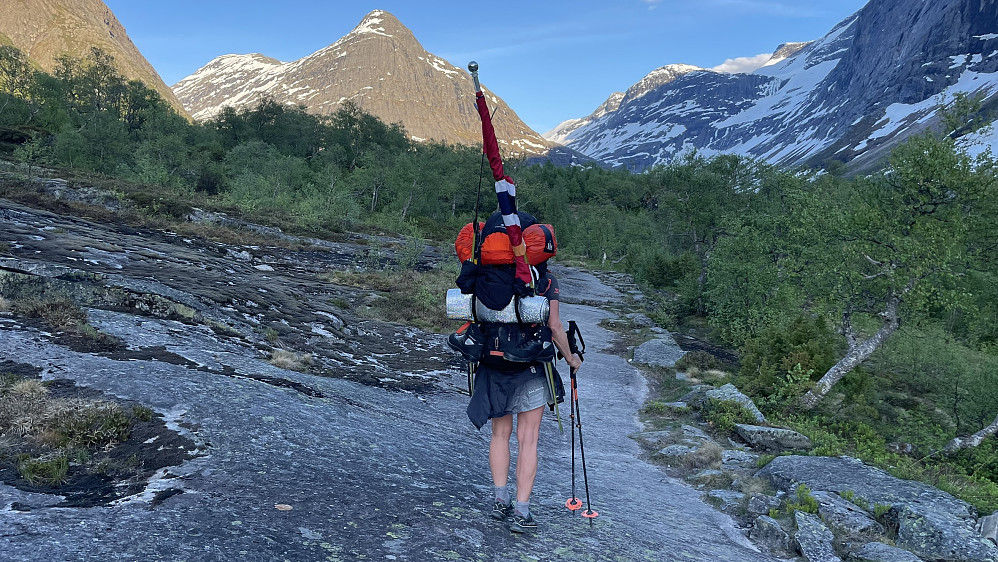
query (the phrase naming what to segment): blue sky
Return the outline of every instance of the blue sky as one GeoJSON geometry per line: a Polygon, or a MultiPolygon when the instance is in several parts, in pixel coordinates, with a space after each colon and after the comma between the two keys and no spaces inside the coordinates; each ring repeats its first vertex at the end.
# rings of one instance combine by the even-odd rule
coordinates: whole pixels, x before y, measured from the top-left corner
{"type": "Polygon", "coordinates": [[[499,96],[534,130],[543,134],[565,119],[587,116],[614,91],[623,91],[656,67],[681,62],[711,68],[732,60],[771,52],[782,42],[815,40],[865,4],[865,0],[510,0],[495,2],[446,1],[288,0],[171,0],[167,2],[140,0],[104,0],[127,30],[127,34],[170,86],[222,54],[257,52],[284,61],[293,61],[331,44],[354,28],[367,13],[378,8],[390,12],[408,27],[426,50],[464,69],[469,60],[478,60],[482,82],[499,96]]]}

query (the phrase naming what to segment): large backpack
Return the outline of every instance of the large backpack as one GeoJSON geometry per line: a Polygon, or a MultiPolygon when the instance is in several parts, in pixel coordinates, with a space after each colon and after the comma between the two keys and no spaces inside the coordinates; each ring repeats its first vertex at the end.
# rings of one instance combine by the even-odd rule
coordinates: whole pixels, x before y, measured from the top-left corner
{"type": "MultiPolygon", "coordinates": [[[[484,223],[479,223],[481,241],[480,245],[481,263],[488,265],[514,264],[514,256],[502,218],[501,214],[496,212],[484,223]]],[[[519,212],[522,234],[527,251],[526,258],[529,265],[538,265],[557,254],[557,243],[552,225],[537,223],[535,218],[527,213],[519,212]]],[[[460,231],[455,242],[455,248],[458,258],[462,262],[472,259],[474,240],[474,223],[468,223],[460,231]]]]}
{"type": "MultiPolygon", "coordinates": [[[[485,223],[479,223],[480,251],[481,262],[477,265],[470,265],[474,250],[474,226],[472,222],[464,226],[456,239],[455,246],[458,257],[465,265],[457,284],[464,293],[473,292],[482,303],[494,310],[502,310],[514,297],[514,256],[500,212],[494,212],[485,223]]],[[[543,362],[554,360],[554,349],[549,328],[545,325],[479,322],[470,326],[465,334],[455,334],[450,341],[451,347],[460,352],[470,361],[477,362],[502,370],[520,370],[526,363],[543,362]]],[[[557,246],[552,225],[539,224],[531,214],[518,212],[524,241],[527,248],[526,261],[532,265],[539,265],[556,254],[557,246]]]]}

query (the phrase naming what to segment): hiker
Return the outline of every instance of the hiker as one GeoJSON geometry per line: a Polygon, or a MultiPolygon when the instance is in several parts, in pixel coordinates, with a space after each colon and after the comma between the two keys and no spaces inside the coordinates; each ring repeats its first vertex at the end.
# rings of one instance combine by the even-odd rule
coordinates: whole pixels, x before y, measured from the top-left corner
{"type": "MultiPolygon", "coordinates": [[[[489,450],[489,464],[495,490],[495,500],[491,516],[500,521],[510,518],[510,531],[521,532],[537,527],[528,507],[538,465],[537,448],[540,424],[544,407],[564,400],[564,388],[559,375],[551,363],[554,397],[543,363],[512,363],[510,369],[483,363],[478,366],[473,395],[468,407],[469,418],[480,428],[488,418],[492,421],[492,433],[489,450]],[[512,435],[514,413],[516,417],[517,460],[515,470],[516,494],[515,505],[507,487],[510,464],[510,439],[512,435]]],[[[550,309],[548,323],[552,341],[571,369],[578,369],[581,364],[581,357],[572,353],[559,314],[559,285],[557,280],[547,269],[547,261],[536,265],[536,293],[549,299],[550,309]]]]}

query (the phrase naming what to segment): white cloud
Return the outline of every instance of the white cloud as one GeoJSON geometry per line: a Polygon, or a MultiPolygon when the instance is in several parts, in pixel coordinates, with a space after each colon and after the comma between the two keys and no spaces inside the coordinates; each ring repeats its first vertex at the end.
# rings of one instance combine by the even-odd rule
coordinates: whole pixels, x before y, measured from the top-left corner
{"type": "Polygon", "coordinates": [[[648,5],[648,9],[650,10],[654,10],[661,1],[662,0],[641,0],[644,4],[648,5]]]}
{"type": "Polygon", "coordinates": [[[718,72],[729,73],[746,73],[751,72],[763,66],[772,57],[772,53],[764,53],[749,57],[742,57],[727,59],[721,64],[710,69],[718,72]]]}

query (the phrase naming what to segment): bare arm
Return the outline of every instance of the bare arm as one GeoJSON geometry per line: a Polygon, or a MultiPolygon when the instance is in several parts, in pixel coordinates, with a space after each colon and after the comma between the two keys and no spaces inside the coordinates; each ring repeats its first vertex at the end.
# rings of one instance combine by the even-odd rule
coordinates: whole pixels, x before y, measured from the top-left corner
{"type": "Polygon", "coordinates": [[[550,309],[548,325],[552,333],[552,340],[558,350],[565,358],[571,370],[575,372],[581,365],[581,359],[576,355],[572,353],[569,344],[564,327],[560,319],[558,300],[550,300],[550,309]]]}

